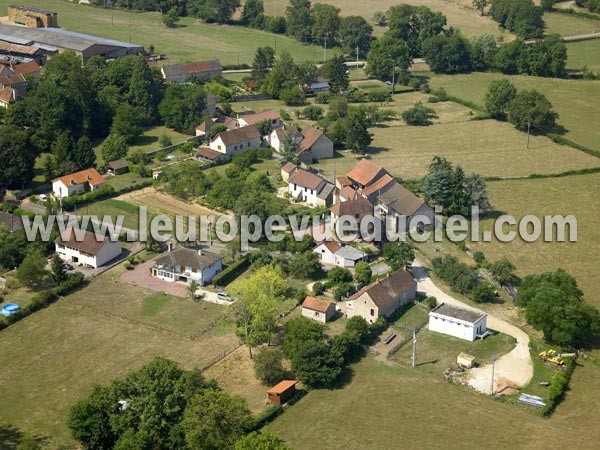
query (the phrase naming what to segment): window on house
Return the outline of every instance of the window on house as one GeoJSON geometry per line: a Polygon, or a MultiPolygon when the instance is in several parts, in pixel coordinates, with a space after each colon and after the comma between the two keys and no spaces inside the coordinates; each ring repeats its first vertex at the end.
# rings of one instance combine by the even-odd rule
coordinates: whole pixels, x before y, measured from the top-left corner
{"type": "Polygon", "coordinates": [[[373,316],[375,315],[375,313],[374,309],[370,309],[370,315],[373,316]]]}

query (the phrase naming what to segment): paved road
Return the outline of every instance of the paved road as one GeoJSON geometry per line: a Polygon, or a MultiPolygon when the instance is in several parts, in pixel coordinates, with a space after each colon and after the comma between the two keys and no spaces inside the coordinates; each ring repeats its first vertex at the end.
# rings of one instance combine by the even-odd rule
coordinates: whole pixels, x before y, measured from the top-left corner
{"type": "MultiPolygon", "coordinates": [[[[526,385],[533,376],[533,367],[529,350],[529,336],[519,328],[495,316],[488,314],[487,324],[488,328],[514,337],[517,343],[514,349],[497,360],[495,365],[494,386],[495,391],[500,378],[505,379],[508,384],[518,387],[526,385]]],[[[452,297],[437,287],[432,281],[422,263],[417,259],[413,264],[413,273],[418,283],[418,291],[424,292],[429,296],[435,296],[439,303],[446,303],[472,310],[481,311],[452,297]]],[[[470,371],[469,378],[469,385],[480,392],[489,394],[491,386],[491,364],[486,364],[470,371]]]]}

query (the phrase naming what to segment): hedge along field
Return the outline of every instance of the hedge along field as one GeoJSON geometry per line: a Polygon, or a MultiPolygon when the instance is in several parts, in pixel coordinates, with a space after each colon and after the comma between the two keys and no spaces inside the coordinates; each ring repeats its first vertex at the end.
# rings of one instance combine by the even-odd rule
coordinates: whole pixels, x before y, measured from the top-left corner
{"type": "Polygon", "coordinates": [[[545,34],[559,34],[563,36],[570,36],[586,34],[591,34],[596,30],[600,29],[600,14],[596,20],[569,14],[545,12],[543,16],[543,19],[546,25],[545,34]]]}
{"type": "Polygon", "coordinates": [[[600,123],[600,108],[598,108],[598,99],[600,99],[600,81],[574,80],[525,76],[512,76],[508,77],[495,73],[470,73],[472,74],[449,75],[433,75],[430,80],[431,87],[435,89],[444,87],[451,95],[483,105],[486,91],[491,81],[506,77],[519,89],[536,89],[545,95],[559,114],[558,123],[566,129],[565,137],[581,145],[600,150],[600,127],[596,124],[600,123]]]}
{"type": "MultiPolygon", "coordinates": [[[[322,52],[319,46],[305,45],[293,39],[283,36],[237,26],[207,24],[192,18],[182,18],[176,28],[168,28],[162,25],[160,13],[140,13],[114,9],[114,25],[111,25],[111,10],[76,4],[65,1],[41,0],[27,0],[27,6],[58,11],[59,26],[68,30],[129,42],[131,37],[132,42],[147,47],[154,45],[157,52],[166,53],[169,58],[166,63],[193,61],[212,59],[220,59],[222,64],[251,63],[257,47],[267,45],[276,46],[278,52],[288,50],[294,58],[300,61],[320,60],[322,52]]],[[[0,10],[5,11],[14,2],[10,0],[0,0],[0,10]]]]}
{"type": "MultiPolygon", "coordinates": [[[[512,36],[498,27],[497,23],[487,16],[482,16],[472,6],[471,0],[457,0],[451,1],[427,0],[326,0],[324,1],[315,1],[311,3],[324,3],[331,4],[340,9],[343,16],[357,15],[363,17],[373,24],[373,14],[377,11],[386,11],[392,6],[402,3],[411,4],[417,6],[426,6],[435,11],[441,11],[447,17],[449,25],[460,28],[465,36],[476,35],[488,33],[503,37],[507,40],[511,40],[512,36]]],[[[288,4],[288,0],[264,0],[265,12],[270,15],[284,15],[288,4]]],[[[383,34],[385,28],[379,27],[373,27],[376,35],[383,34]]]]}

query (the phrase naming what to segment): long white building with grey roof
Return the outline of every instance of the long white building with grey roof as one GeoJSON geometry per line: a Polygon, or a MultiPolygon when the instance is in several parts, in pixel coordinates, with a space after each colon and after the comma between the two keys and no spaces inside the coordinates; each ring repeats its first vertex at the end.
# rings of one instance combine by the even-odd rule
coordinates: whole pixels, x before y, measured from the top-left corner
{"type": "Polygon", "coordinates": [[[58,28],[30,28],[0,24],[0,42],[39,49],[49,56],[68,50],[74,51],[77,55],[81,56],[84,62],[93,56],[101,56],[107,59],[114,59],[142,53],[144,49],[143,46],[114,40],[66,30],[58,28]]]}

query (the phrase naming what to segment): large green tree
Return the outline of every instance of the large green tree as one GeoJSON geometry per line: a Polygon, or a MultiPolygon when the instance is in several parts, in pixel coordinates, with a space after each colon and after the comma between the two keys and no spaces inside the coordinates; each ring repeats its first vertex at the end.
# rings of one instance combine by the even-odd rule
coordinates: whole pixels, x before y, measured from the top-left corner
{"type": "Polygon", "coordinates": [[[36,153],[29,143],[29,136],[27,132],[15,126],[9,125],[0,126],[0,188],[4,188],[17,189],[22,188],[32,181],[34,174],[34,168],[36,153]]]}
{"type": "Polygon", "coordinates": [[[415,251],[413,246],[406,242],[390,242],[383,245],[383,255],[386,262],[390,267],[394,271],[405,269],[410,267],[415,258],[415,251]]]}
{"type": "Polygon", "coordinates": [[[169,86],[166,91],[165,95],[159,106],[159,111],[165,125],[178,131],[183,133],[192,134],[196,126],[201,120],[205,114],[206,108],[206,93],[202,86],[194,84],[177,84],[169,86]]]}
{"type": "Polygon", "coordinates": [[[436,35],[424,41],[421,46],[423,55],[431,69],[437,73],[453,73],[469,71],[472,67],[470,51],[468,42],[457,30],[449,35],[436,35]]]}
{"type": "Polygon", "coordinates": [[[329,387],[341,374],[343,369],[344,361],[343,355],[335,348],[323,341],[307,342],[300,346],[296,355],[292,360],[292,370],[298,379],[308,386],[313,387],[329,387]]]}
{"type": "Polygon", "coordinates": [[[269,70],[273,65],[275,61],[275,52],[272,47],[266,46],[264,47],[259,47],[256,52],[253,62],[252,67],[252,75],[255,80],[261,81],[265,79],[269,72],[269,70]]]}
{"type": "Polygon", "coordinates": [[[323,41],[325,37],[328,39],[337,40],[340,24],[340,9],[339,9],[332,5],[321,3],[317,3],[312,6],[311,12],[312,20],[312,33],[313,37],[321,41],[323,41]]]}
{"type": "Polygon", "coordinates": [[[366,19],[361,16],[348,16],[341,19],[339,30],[339,40],[345,52],[355,57],[357,48],[360,57],[365,57],[368,53],[371,44],[373,29],[366,19]]]}
{"type": "Polygon", "coordinates": [[[288,359],[293,360],[296,356],[303,345],[308,342],[321,342],[324,338],[324,326],[317,322],[300,316],[289,320],[285,325],[284,329],[283,346],[282,345],[284,356],[288,359]]]}
{"type": "Polygon", "coordinates": [[[231,396],[224,392],[216,389],[207,389],[191,399],[190,403],[186,409],[182,425],[185,435],[187,446],[190,450],[220,450],[233,447],[234,443],[249,431],[253,423],[251,412],[248,408],[245,399],[238,396],[231,396]]]}
{"type": "Polygon", "coordinates": [[[504,78],[492,81],[489,86],[485,98],[485,107],[492,117],[501,119],[506,117],[507,108],[510,103],[517,95],[517,89],[508,78],[504,78]]]}
{"type": "Polygon", "coordinates": [[[291,448],[284,444],[282,440],[270,432],[252,432],[239,440],[235,443],[234,450],[291,450],[291,448]]]}
{"type": "Polygon", "coordinates": [[[509,104],[507,109],[509,122],[515,125],[519,130],[526,130],[530,127],[531,129],[539,131],[548,130],[555,126],[556,119],[558,118],[558,114],[553,110],[552,105],[545,96],[536,90],[525,90],[518,93],[515,97],[509,104]]]}
{"type": "Polygon", "coordinates": [[[289,35],[294,37],[299,40],[303,40],[304,39],[312,34],[312,27],[311,4],[310,0],[290,0],[289,4],[286,9],[286,33],[289,35]]]}
{"type": "Polygon", "coordinates": [[[16,272],[16,276],[20,283],[28,287],[33,287],[39,285],[47,275],[46,266],[47,261],[40,248],[32,248],[19,266],[16,272]]]}
{"type": "Polygon", "coordinates": [[[112,161],[123,158],[127,155],[129,146],[127,144],[126,138],[120,135],[116,134],[110,134],[104,141],[101,146],[101,152],[103,159],[107,162],[112,161]]]}
{"type": "Polygon", "coordinates": [[[539,275],[530,275],[524,278],[519,289],[518,303],[525,307],[527,320],[536,328],[542,331],[546,340],[559,345],[580,348],[588,344],[594,335],[600,333],[600,314],[595,307],[585,302],[581,291],[578,287],[575,279],[563,270],[559,269],[555,272],[550,272],[539,275]]]}
{"type": "Polygon", "coordinates": [[[207,22],[226,23],[230,21],[234,13],[241,5],[240,0],[196,0],[192,9],[193,14],[207,22]]]}
{"type": "Polygon", "coordinates": [[[334,92],[338,92],[347,90],[349,86],[349,82],[348,69],[345,63],[345,58],[341,55],[336,55],[328,60],[322,69],[325,76],[329,81],[330,89],[334,92]]]}
{"type": "Polygon", "coordinates": [[[407,44],[403,40],[396,38],[391,32],[386,32],[382,37],[372,42],[368,57],[366,71],[368,75],[381,79],[388,80],[392,80],[392,73],[397,70],[406,72],[412,63],[412,58],[410,50],[407,44]]]}

